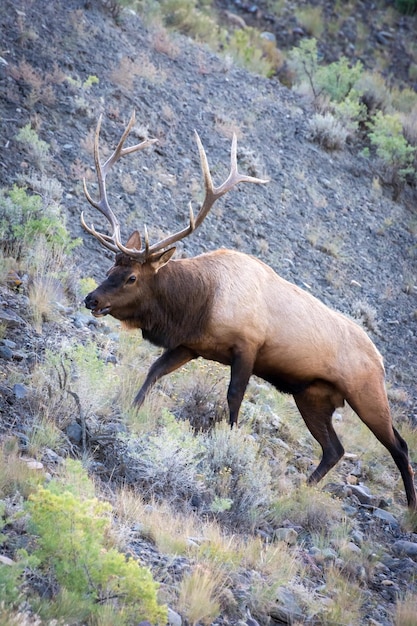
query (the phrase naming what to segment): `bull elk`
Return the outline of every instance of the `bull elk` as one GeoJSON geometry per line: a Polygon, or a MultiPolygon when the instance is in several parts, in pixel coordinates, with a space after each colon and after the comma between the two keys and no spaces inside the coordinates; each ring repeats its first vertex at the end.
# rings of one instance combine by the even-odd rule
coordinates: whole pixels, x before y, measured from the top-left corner
{"type": "Polygon", "coordinates": [[[94,200],[83,183],[88,202],[106,217],[111,227],[111,235],[98,232],[93,225],[89,227],[81,214],[82,226],[105,247],[116,254],[114,264],[103,283],[85,297],[85,305],[96,318],[110,314],[130,328],[141,328],[144,338],[165,350],[149,369],[147,376],[135,399],[136,406],[140,407],[151,387],[162,377],[200,356],[230,366],[231,374],[227,395],[231,426],[235,425],[246,388],[252,373],[292,396],[307,426],[322,448],[322,459],[307,481],[312,485],[322,479],[345,453],[332,424],[332,414],[346,401],[390,453],[401,474],[409,507],[416,511],[417,502],[407,445],[393,426],[385,388],[383,361],[374,344],[357,324],[326,306],[310,294],[283,279],[257,258],[232,250],[221,249],[190,258],[172,260],[176,243],[199,227],[216,201],[240,182],[263,184],[268,181],[240,174],[237,167],[236,136],[232,140],[230,173],[224,183],[216,188],[213,184],[205,152],[197,132],[196,138],[204,181],[205,198],[195,218],[190,202],[190,221],[186,228],[151,245],[145,228],[143,245],[139,232],[135,229],[125,245],[121,243],[119,223],[108,202],[106,188],[106,174],[121,157],[150,146],[156,140],[146,140],[129,148],[123,145],[134,123],[134,113],[115,150],[103,165],[100,161],[99,150],[100,117],[96,128],[94,154],[100,199],[94,200]]]}

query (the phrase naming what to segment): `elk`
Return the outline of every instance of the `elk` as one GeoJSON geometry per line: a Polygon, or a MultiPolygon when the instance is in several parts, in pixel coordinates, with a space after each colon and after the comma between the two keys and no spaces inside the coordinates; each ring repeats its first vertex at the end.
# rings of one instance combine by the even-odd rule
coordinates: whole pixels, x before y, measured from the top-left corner
{"type": "Polygon", "coordinates": [[[263,184],[265,180],[238,173],[236,137],[232,139],[230,172],[225,182],[216,188],[213,184],[205,151],[197,133],[196,137],[205,189],[205,197],[195,218],[190,202],[190,218],[188,227],[151,245],[145,226],[144,242],[136,229],[125,244],[121,243],[120,225],[109,205],[106,189],[106,176],[111,167],[122,157],[150,146],[155,140],[146,140],[130,147],[123,146],[134,123],[134,112],[117,146],[103,165],[100,161],[99,150],[100,116],[95,133],[94,158],[98,181],[98,200],[93,199],[83,181],[87,201],[103,215],[110,224],[111,234],[100,233],[81,216],[82,226],[105,247],[116,254],[114,266],[108,271],[106,280],[85,297],[85,305],[95,317],[111,315],[129,328],[142,330],[143,337],[165,350],[151,367],[134,401],[138,408],[143,404],[146,394],[157,381],[193,359],[201,357],[230,366],[231,372],[227,395],[231,427],[235,424],[250,376],[256,375],[276,387],[279,391],[291,394],[309,430],[322,448],[322,459],[307,480],[311,485],[320,481],[345,453],[332,424],[332,414],[346,401],[390,453],[401,474],[409,508],[417,511],[417,501],[407,444],[393,426],[386,392],[382,357],[366,333],[353,321],[331,309],[307,292],[277,275],[273,269],[254,257],[232,250],[220,249],[190,258],[172,259],[176,243],[189,235],[200,226],[215,202],[240,182],[263,184]]]}

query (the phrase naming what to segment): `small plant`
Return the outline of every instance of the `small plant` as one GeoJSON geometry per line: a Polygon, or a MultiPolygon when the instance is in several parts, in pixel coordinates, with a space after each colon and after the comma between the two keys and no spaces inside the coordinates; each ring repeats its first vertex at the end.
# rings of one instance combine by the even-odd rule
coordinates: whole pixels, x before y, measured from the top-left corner
{"type": "Polygon", "coordinates": [[[322,8],[319,6],[315,7],[309,6],[307,8],[295,11],[295,15],[300,25],[306,30],[308,34],[316,38],[320,37],[323,31],[324,27],[324,23],[322,13],[322,8]]]}
{"type": "Polygon", "coordinates": [[[255,28],[236,29],[223,46],[223,52],[231,56],[236,63],[255,73],[265,76],[272,76],[282,63],[282,60],[274,44],[272,47],[270,42],[262,38],[260,33],[255,28]],[[273,51],[276,50],[276,55],[273,51]]]}
{"type": "Polygon", "coordinates": [[[417,594],[407,593],[403,598],[398,600],[396,607],[394,618],[394,622],[395,626],[416,626],[417,622],[416,615],[417,617],[417,594]]]}
{"type": "Polygon", "coordinates": [[[43,472],[33,471],[19,454],[18,440],[10,438],[5,440],[0,448],[0,497],[4,497],[18,491],[23,495],[27,495],[36,489],[38,484],[43,481],[43,472]]]}
{"type": "Polygon", "coordinates": [[[407,15],[411,15],[414,14],[417,10],[417,0],[395,0],[395,7],[402,13],[407,15]]]}
{"type": "Polygon", "coordinates": [[[215,21],[210,14],[210,2],[206,0],[199,1],[195,0],[163,0],[160,3],[160,9],[165,26],[172,29],[177,30],[199,41],[208,43],[217,41],[219,32],[219,28],[215,21]]]}
{"type": "Polygon", "coordinates": [[[369,138],[372,146],[375,148],[377,157],[381,160],[385,168],[389,173],[392,182],[403,182],[406,176],[414,172],[413,165],[413,160],[416,149],[408,143],[404,136],[401,120],[398,114],[385,114],[380,111],[378,111],[369,124],[369,138]]]}
{"type": "Polygon", "coordinates": [[[332,113],[328,112],[324,114],[318,113],[314,114],[309,123],[311,134],[311,138],[328,150],[337,150],[343,148],[350,133],[340,120],[335,117],[332,113]]]}
{"type": "Polygon", "coordinates": [[[66,228],[60,207],[54,202],[40,196],[29,194],[25,188],[15,185],[10,189],[0,189],[0,243],[5,255],[19,259],[27,254],[40,238],[43,238],[45,247],[58,245],[62,250],[62,254],[68,253],[79,244],[79,240],[72,240],[66,228]]]}
{"type": "Polygon", "coordinates": [[[312,122],[312,137],[329,149],[334,149],[343,146],[348,136],[354,134],[360,122],[364,120],[366,115],[366,108],[361,99],[362,94],[358,86],[363,72],[363,67],[359,61],[353,65],[344,57],[335,62],[328,65],[320,65],[316,39],[309,39],[301,42],[299,47],[292,51],[289,58],[290,64],[294,71],[298,85],[310,92],[321,117],[315,117],[312,122]]]}
{"type": "Polygon", "coordinates": [[[44,74],[23,59],[17,66],[11,66],[9,71],[12,77],[19,83],[24,84],[26,93],[25,98],[26,107],[31,110],[39,101],[48,106],[54,105],[55,100],[55,96],[52,85],[61,83],[64,79],[64,75],[55,63],[52,71],[44,74]]]}
{"type": "MultiPolygon", "coordinates": [[[[27,506],[33,528],[38,537],[37,546],[33,554],[39,562],[38,568],[56,579],[61,589],[60,603],[64,593],[82,605],[87,619],[95,618],[99,624],[102,607],[110,608],[116,623],[126,625],[135,624],[143,618],[162,625],[166,623],[166,608],[157,604],[157,587],[150,572],[133,559],[127,560],[123,554],[108,546],[108,535],[111,523],[111,505],[79,492],[76,496],[73,486],[70,490],[64,482],[56,480],[50,482],[47,489],[41,487],[31,496],[27,506]]],[[[67,461],[67,468],[80,484],[89,483],[78,462],[67,461]]]]}
{"type": "Polygon", "coordinates": [[[181,582],[178,603],[179,610],[185,615],[192,626],[199,624],[204,624],[208,626],[220,614],[220,606],[219,599],[224,582],[224,575],[221,571],[199,564],[190,573],[186,575],[181,582]]]}
{"type": "Polygon", "coordinates": [[[290,520],[294,526],[301,526],[310,532],[316,532],[325,535],[329,533],[340,518],[340,512],[338,503],[334,500],[328,494],[317,491],[313,491],[311,487],[303,486],[289,496],[283,496],[276,500],[271,510],[271,517],[275,524],[280,525],[286,520],[290,520]]]}
{"type": "Polygon", "coordinates": [[[31,127],[30,122],[20,129],[16,136],[16,140],[20,142],[39,169],[43,169],[47,160],[49,157],[49,153],[50,147],[48,143],[38,137],[38,134],[31,127]]]}

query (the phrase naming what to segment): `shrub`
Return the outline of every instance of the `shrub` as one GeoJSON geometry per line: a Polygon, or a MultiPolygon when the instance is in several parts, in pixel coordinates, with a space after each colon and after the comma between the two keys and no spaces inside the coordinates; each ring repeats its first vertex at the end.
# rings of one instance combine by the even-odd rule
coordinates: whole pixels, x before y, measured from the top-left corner
{"type": "Polygon", "coordinates": [[[311,35],[315,37],[320,37],[323,31],[324,27],[324,22],[322,12],[322,7],[318,6],[314,7],[308,5],[305,9],[300,9],[295,11],[295,15],[297,19],[301,26],[311,35]]]}
{"type": "Polygon", "coordinates": [[[342,57],[337,61],[325,66],[320,66],[317,70],[316,81],[319,89],[329,95],[331,100],[340,103],[348,97],[354,95],[357,99],[360,94],[351,94],[355,86],[358,82],[363,72],[363,67],[360,61],[356,62],[352,67],[349,61],[346,57],[342,57]]]}
{"type": "Polygon", "coordinates": [[[194,0],[163,0],[160,3],[160,9],[165,26],[179,31],[194,38],[194,39],[208,43],[217,40],[219,28],[215,21],[210,15],[210,2],[207,0],[200,1],[194,0]]]}
{"type": "Polygon", "coordinates": [[[360,80],[363,74],[362,64],[358,61],[355,65],[351,66],[348,59],[343,57],[337,61],[326,66],[320,65],[316,39],[310,39],[302,41],[299,46],[290,53],[289,59],[296,76],[296,80],[301,87],[307,85],[312,95],[319,114],[313,118],[311,125],[312,137],[328,149],[342,148],[347,138],[355,133],[360,122],[366,118],[366,107],[362,99],[362,92],[360,86],[360,80]]]}
{"type": "Polygon", "coordinates": [[[370,130],[369,135],[370,141],[376,151],[377,156],[382,162],[384,166],[390,174],[392,182],[403,182],[406,176],[414,171],[412,165],[415,152],[415,147],[409,145],[404,136],[401,120],[398,114],[384,114],[379,110],[372,119],[368,126],[370,130]]]}
{"type": "Polygon", "coordinates": [[[411,15],[414,14],[417,10],[417,0],[395,0],[395,7],[402,13],[407,15],[411,15]]]}
{"type": "MultiPolygon", "coordinates": [[[[118,624],[135,624],[143,618],[158,624],[166,624],[166,609],[157,602],[157,587],[149,570],[132,559],[128,560],[114,548],[109,548],[107,539],[111,524],[111,505],[81,492],[77,496],[60,481],[51,481],[47,489],[40,487],[31,497],[27,506],[34,531],[38,536],[36,549],[33,554],[39,560],[39,569],[52,575],[60,585],[62,595],[63,590],[84,606],[90,620],[99,614],[103,605],[111,605],[118,624]]],[[[77,462],[68,461],[67,466],[74,469],[79,482],[86,483],[88,492],[89,481],[77,462]]]]}
{"type": "Polygon", "coordinates": [[[271,471],[266,460],[261,455],[260,445],[242,430],[231,430],[227,425],[218,425],[213,430],[203,441],[205,453],[199,464],[200,471],[211,494],[212,509],[216,510],[222,518],[242,527],[246,525],[254,525],[264,516],[270,504],[272,496],[272,480],[271,471]]]}
{"type": "Polygon", "coordinates": [[[20,142],[29,155],[33,160],[35,164],[38,168],[42,170],[49,156],[49,144],[38,137],[37,133],[32,129],[30,123],[29,123],[22,127],[16,135],[16,140],[20,142]]]}
{"type": "Polygon", "coordinates": [[[203,486],[198,474],[197,460],[201,455],[201,442],[199,438],[193,436],[192,430],[188,422],[177,422],[174,416],[165,410],[163,414],[164,426],[157,432],[145,435],[139,438],[130,437],[124,439],[120,453],[124,460],[126,474],[125,479],[129,483],[134,483],[147,497],[168,498],[172,503],[190,499],[194,495],[202,491],[203,486]]]}
{"type": "Polygon", "coordinates": [[[272,76],[277,69],[282,65],[282,57],[279,52],[274,43],[263,38],[260,32],[253,28],[248,27],[244,29],[236,29],[224,44],[223,48],[223,52],[230,55],[236,63],[255,73],[265,76],[272,76]]]}
{"type": "Polygon", "coordinates": [[[344,146],[349,133],[348,131],[338,119],[331,113],[328,112],[323,115],[319,113],[314,114],[309,123],[312,139],[328,150],[335,150],[340,149],[344,146]]]}
{"type": "Polygon", "coordinates": [[[319,67],[319,63],[317,47],[317,43],[315,38],[301,40],[298,47],[292,49],[288,56],[288,60],[289,66],[294,73],[295,77],[295,83],[300,85],[306,81],[315,99],[319,95],[316,84],[316,77],[319,67]]]}
{"type": "Polygon", "coordinates": [[[0,189],[0,244],[5,255],[13,256],[18,259],[27,254],[28,250],[32,248],[38,239],[43,236],[46,245],[51,247],[55,245],[61,247],[64,253],[70,252],[79,242],[79,240],[72,240],[65,226],[64,219],[59,205],[54,202],[49,202],[40,196],[29,194],[25,188],[15,185],[10,189],[0,189]]]}

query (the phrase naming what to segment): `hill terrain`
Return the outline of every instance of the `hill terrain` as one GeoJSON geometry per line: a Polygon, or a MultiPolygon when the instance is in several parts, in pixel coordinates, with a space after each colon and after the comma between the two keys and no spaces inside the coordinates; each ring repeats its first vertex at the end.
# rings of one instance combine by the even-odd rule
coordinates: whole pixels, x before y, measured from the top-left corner
{"type": "MultiPolygon", "coordinates": [[[[200,228],[178,246],[177,255],[191,256],[224,246],[257,256],[283,276],[336,309],[362,323],[384,357],[388,388],[395,422],[413,437],[417,426],[417,329],[417,285],[415,189],[406,187],[395,201],[390,187],[381,182],[376,164],[349,146],[340,151],[327,152],[310,140],[309,121],[314,111],[310,102],[276,80],[250,73],[181,35],[170,34],[159,24],[146,25],[141,17],[125,8],[115,21],[108,6],[98,1],[3,0],[0,10],[1,47],[0,88],[1,188],[25,187],[28,193],[58,204],[71,238],[82,240],[68,258],[71,281],[59,281],[57,312],[35,324],[31,316],[28,297],[34,277],[21,259],[7,260],[0,294],[3,337],[0,348],[2,440],[17,437],[22,455],[30,455],[27,444],[36,411],[48,395],[63,398],[66,387],[60,374],[46,382],[40,397],[31,395],[37,365],[46,361],[49,351],[64,355],[76,344],[96,345],[108,363],[122,364],[122,353],[131,354],[117,326],[91,318],[83,307],[79,279],[102,281],[114,258],[81,228],[80,212],[103,233],[108,225],[85,201],[82,177],[94,191],[93,135],[98,118],[102,113],[101,154],[110,154],[134,110],[137,114],[132,141],[157,138],[154,148],[121,159],[108,181],[109,201],[119,220],[125,241],[133,230],[147,228],[152,242],[187,225],[189,200],[197,207],[203,192],[194,128],[205,146],[215,185],[227,176],[231,137],[237,133],[239,171],[270,180],[266,186],[242,185],[218,202],[200,228]]],[[[255,583],[251,575],[240,572],[235,597],[224,600],[216,618],[182,623],[249,624],[249,609],[260,623],[329,624],[393,624],[397,603],[408,594],[417,597],[416,534],[399,521],[405,500],[398,479],[380,475],[371,460],[361,475],[361,461],[349,456],[338,473],[332,473],[327,491],[341,499],[341,515],[348,517],[355,528],[353,543],[364,554],[373,540],[366,566],[348,573],[349,582],[364,593],[360,613],[330,618],[300,602],[299,590],[282,594],[272,619],[247,599],[255,583]],[[362,478],[375,477],[376,495],[349,487],[354,465],[362,478]]],[[[116,393],[104,419],[91,412],[86,429],[81,410],[65,422],[66,445],[40,453],[39,462],[53,474],[65,456],[80,458],[90,455],[90,470],[112,502],[117,485],[138,483],[139,462],[127,444],[115,444],[123,420],[116,393]]],[[[173,590],[189,567],[187,559],[168,555],[138,529],[126,551],[144,560],[164,590],[164,601],[182,615],[173,590]]],[[[320,609],[340,592],[322,585],[322,569],[328,560],[337,563],[335,552],[314,552],[314,532],[285,518],[281,525],[299,535],[297,558],[304,559],[310,592],[320,609]]],[[[287,476],[295,475],[293,489],[318,452],[306,435],[276,443],[274,410],[265,417],[264,431],[250,432],[249,441],[273,441],[287,451],[287,476]]],[[[400,17],[381,46],[397,45],[387,72],[397,70],[403,83],[415,88],[403,55],[409,34],[415,32],[415,18],[400,17]]],[[[138,368],[136,388],[151,357],[142,342],[127,369],[138,368]]],[[[195,493],[184,492],[181,504],[177,493],[166,499],[180,510],[199,512],[195,493]]],[[[156,390],[174,414],[179,377],[156,390]]],[[[243,421],[250,415],[252,404],[261,406],[264,388],[257,380],[248,395],[243,421]]],[[[13,547],[21,530],[11,523],[4,553],[14,559],[13,547]]],[[[264,24],[266,8],[259,2],[259,13],[244,12],[247,22],[264,24]]],[[[272,542],[273,526],[265,521],[256,528],[257,535],[272,542]]],[[[286,21],[289,43],[302,35],[286,21]]],[[[330,40],[327,46],[329,61],[340,52],[330,40]]],[[[225,527],[237,533],[237,520],[225,517],[225,527]]],[[[410,441],[412,462],[417,463],[416,437],[410,441]]],[[[227,383],[227,373],[219,375],[222,400],[227,383]]],[[[282,468],[272,454],[268,464],[279,474],[282,468]]],[[[220,8],[242,12],[234,3],[221,3],[220,8]]],[[[341,569],[348,570],[351,562],[344,552],[341,569]]],[[[361,2],[361,12],[371,15],[367,2],[361,2]]],[[[377,24],[376,32],[386,32],[385,24],[377,24]]],[[[242,536],[255,531],[245,526],[242,536]]],[[[284,30],[278,18],[274,27],[284,30]]],[[[201,372],[193,384],[201,384],[201,372]]]]}

